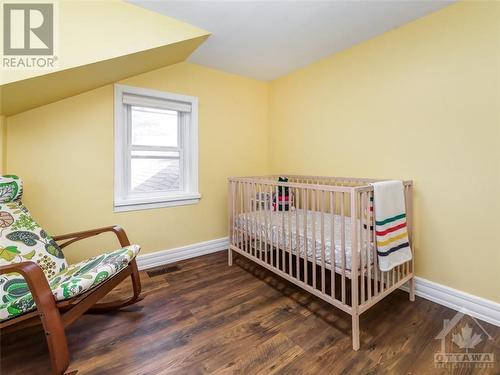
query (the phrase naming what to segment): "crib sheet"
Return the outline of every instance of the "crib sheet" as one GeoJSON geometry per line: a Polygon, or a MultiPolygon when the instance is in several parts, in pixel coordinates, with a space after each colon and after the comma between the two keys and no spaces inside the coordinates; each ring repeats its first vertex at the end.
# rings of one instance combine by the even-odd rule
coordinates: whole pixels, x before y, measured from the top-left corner
{"type": "MultiPolygon", "coordinates": [[[[267,237],[272,239],[273,245],[279,244],[280,248],[285,249],[291,248],[293,253],[297,254],[297,246],[301,257],[304,257],[307,243],[307,258],[312,261],[314,254],[318,264],[322,263],[321,212],[308,210],[305,215],[303,209],[296,209],[292,211],[272,211],[266,210],[243,213],[236,217],[236,227],[244,230],[258,240],[260,235],[263,240],[267,237]],[[308,230],[304,231],[304,219],[308,230]],[[313,220],[315,220],[315,227],[313,232],[313,220]],[[297,220],[298,220],[298,233],[297,235],[297,220]]],[[[333,258],[336,267],[342,269],[343,261],[343,255],[341,249],[341,227],[342,216],[324,213],[324,222],[325,263],[331,265],[332,233],[332,220],[334,225],[334,249],[333,258]]],[[[352,257],[351,244],[351,224],[350,217],[345,217],[345,264],[346,270],[351,270],[352,257]]],[[[368,244],[370,248],[369,255],[369,262],[372,263],[372,244],[368,244]]],[[[364,239],[365,245],[368,240],[364,239]]]]}

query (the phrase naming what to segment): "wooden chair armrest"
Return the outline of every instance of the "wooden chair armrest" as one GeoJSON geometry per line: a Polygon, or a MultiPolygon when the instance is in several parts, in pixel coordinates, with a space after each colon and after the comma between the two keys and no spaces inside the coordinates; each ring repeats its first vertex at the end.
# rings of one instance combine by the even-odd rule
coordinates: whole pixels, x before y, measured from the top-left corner
{"type": "Polygon", "coordinates": [[[117,225],[113,225],[115,226],[111,226],[94,229],[78,232],[63,235],[53,236],[53,238],[56,242],[61,241],[68,240],[58,245],[63,248],[74,242],[90,237],[96,236],[103,233],[108,232],[113,232],[116,236],[121,246],[122,247],[129,246],[130,242],[123,228],[117,225]]]}
{"type": "Polygon", "coordinates": [[[30,261],[26,261],[24,262],[16,263],[0,266],[0,274],[11,273],[15,272],[21,274],[25,280],[39,310],[55,310],[57,311],[55,299],[48,283],[47,279],[40,266],[34,262],[30,261]]]}
{"type": "Polygon", "coordinates": [[[54,374],[63,374],[69,364],[69,356],[65,332],[60,313],[57,307],[55,299],[45,275],[39,265],[31,261],[9,264],[0,267],[0,274],[16,272],[23,276],[28,286],[36,305],[37,311],[42,322],[47,339],[54,374]]]}
{"type": "Polygon", "coordinates": [[[33,295],[36,293],[40,296],[48,295],[54,301],[51,290],[45,275],[42,270],[40,266],[36,263],[31,261],[26,261],[24,262],[17,263],[13,263],[6,265],[0,266],[0,274],[11,273],[15,272],[21,274],[24,278],[28,284],[29,288],[33,295]]]}

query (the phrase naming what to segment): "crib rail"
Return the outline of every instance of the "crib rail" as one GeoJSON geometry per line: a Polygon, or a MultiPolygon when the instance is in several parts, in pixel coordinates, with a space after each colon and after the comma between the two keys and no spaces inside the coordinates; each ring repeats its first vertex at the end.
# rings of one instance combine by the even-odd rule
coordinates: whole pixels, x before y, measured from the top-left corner
{"type": "MultiPolygon", "coordinates": [[[[269,175],[257,176],[233,177],[230,179],[244,181],[250,179],[254,180],[277,181],[278,177],[286,177],[289,183],[295,183],[339,186],[358,187],[367,186],[369,183],[381,181],[386,181],[389,179],[369,178],[339,177],[333,176],[314,176],[306,175],[284,174],[279,175],[269,175]]],[[[405,186],[412,185],[412,181],[408,180],[403,181],[405,186]]]]}

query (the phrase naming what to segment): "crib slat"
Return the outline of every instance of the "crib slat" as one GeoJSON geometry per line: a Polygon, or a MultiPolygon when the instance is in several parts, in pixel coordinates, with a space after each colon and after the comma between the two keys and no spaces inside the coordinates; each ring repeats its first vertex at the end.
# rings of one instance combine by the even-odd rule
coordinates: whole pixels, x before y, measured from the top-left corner
{"type": "Polygon", "coordinates": [[[304,249],[304,282],[309,285],[308,278],[308,254],[307,225],[308,219],[307,221],[308,201],[308,189],[306,188],[304,189],[303,210],[303,227],[304,249]]]}
{"type": "Polygon", "coordinates": [[[408,272],[408,263],[410,262],[405,262],[403,265],[403,272],[404,276],[406,276],[408,272]]]}
{"type": "Polygon", "coordinates": [[[301,192],[299,188],[296,188],[296,201],[295,222],[296,228],[295,232],[296,238],[295,246],[296,252],[296,278],[300,280],[300,240],[299,213],[299,208],[300,196],[301,192]]]}
{"type": "Polygon", "coordinates": [[[330,263],[331,291],[331,295],[334,300],[336,295],[335,290],[335,269],[336,265],[335,258],[335,252],[336,248],[335,241],[335,201],[336,197],[334,192],[330,192],[330,202],[331,224],[330,249],[330,263]]]}
{"type": "Polygon", "coordinates": [[[246,216],[244,204],[245,197],[244,196],[244,188],[245,184],[241,182],[240,187],[240,196],[241,214],[243,218],[243,224],[241,227],[241,233],[243,249],[246,253],[246,236],[245,232],[246,224],[246,216]]]}
{"type": "MultiPolygon", "coordinates": [[[[354,319],[354,317],[358,312],[359,301],[358,278],[359,256],[361,253],[359,246],[358,229],[358,223],[357,216],[359,207],[358,200],[358,193],[353,189],[349,195],[350,201],[350,211],[351,241],[351,304],[353,311],[353,328],[352,326],[353,333],[359,330],[359,319],[354,319]]],[[[359,346],[359,342],[354,345],[354,337],[353,339],[353,346],[359,346]]],[[[358,340],[359,341],[359,332],[357,332],[358,340]]]]}
{"type": "MultiPolygon", "coordinates": [[[[262,186],[263,185],[259,184],[259,240],[260,260],[264,260],[264,256],[263,251],[265,252],[265,249],[262,237],[262,223],[264,222],[266,213],[265,209],[266,201],[262,202],[263,193],[262,192],[262,186]],[[263,209],[262,204],[264,204],[264,208],[263,209]]],[[[264,225],[264,231],[265,229],[265,223],[264,225]]]]}
{"type": "Polygon", "coordinates": [[[271,224],[272,232],[271,231],[272,248],[270,253],[271,259],[271,265],[277,269],[277,250],[279,246],[279,228],[278,223],[279,225],[276,209],[276,202],[275,204],[276,196],[276,188],[273,187],[271,197],[272,206],[271,213],[271,220],[272,220],[271,224]]]}
{"type": "Polygon", "coordinates": [[[245,230],[247,242],[247,251],[250,255],[251,253],[251,223],[250,208],[249,201],[248,196],[249,198],[250,183],[245,183],[244,186],[245,186],[244,197],[244,203],[246,219],[246,228],[245,230]]]}
{"type": "MultiPolygon", "coordinates": [[[[374,212],[372,210],[371,214],[370,223],[373,227],[372,231],[371,232],[372,242],[373,250],[372,248],[372,253],[374,256],[374,268],[373,266],[374,272],[374,295],[376,296],[378,295],[379,285],[379,281],[378,258],[376,240],[376,230],[374,212]]],[[[373,207],[373,192],[370,192],[370,207],[373,207]]],[[[372,208],[370,210],[374,209],[372,208]]]]}
{"type": "Polygon", "coordinates": [[[264,194],[260,197],[264,199],[263,205],[263,209],[261,205],[261,210],[263,210],[261,220],[262,220],[263,228],[261,228],[261,241],[263,242],[262,246],[263,250],[263,254],[262,254],[264,262],[268,263],[267,262],[267,251],[268,247],[267,234],[267,210],[268,212],[267,203],[267,189],[265,185],[261,185],[260,189],[262,194],[264,194]]]}
{"type": "Polygon", "coordinates": [[[245,205],[245,188],[246,184],[242,182],[241,187],[241,198],[240,196],[241,202],[241,210],[243,218],[242,235],[243,246],[245,253],[246,251],[246,233],[247,219],[245,205]]]}
{"type": "Polygon", "coordinates": [[[407,195],[405,196],[407,204],[407,225],[409,225],[408,229],[409,237],[409,242],[412,253],[412,258],[409,262],[410,271],[408,272],[413,274],[413,278],[411,280],[409,284],[410,290],[410,300],[415,301],[415,277],[414,273],[415,271],[414,267],[415,257],[415,251],[413,239],[414,238],[413,233],[413,185],[409,184],[407,187],[407,195]]]}
{"type": "Polygon", "coordinates": [[[235,205],[235,209],[237,213],[239,221],[238,225],[235,229],[237,244],[238,248],[242,246],[242,232],[241,234],[242,226],[242,220],[241,199],[241,194],[240,192],[241,188],[241,184],[240,182],[236,182],[235,187],[236,200],[235,205]]]}
{"type": "Polygon", "coordinates": [[[281,229],[279,213],[279,193],[278,186],[276,186],[275,189],[275,207],[274,207],[276,218],[276,222],[277,231],[276,240],[275,267],[281,270],[280,265],[280,256],[282,240],[280,233],[281,229]]]}
{"type": "Polygon", "coordinates": [[[263,232],[264,240],[264,260],[266,264],[268,263],[269,241],[269,226],[268,228],[269,222],[268,223],[269,215],[269,210],[268,203],[269,205],[268,194],[268,189],[266,185],[262,186],[265,197],[264,210],[263,214],[264,220],[264,228],[263,232]]]}
{"type": "Polygon", "coordinates": [[[312,269],[312,278],[313,288],[316,289],[316,275],[317,257],[316,234],[316,229],[317,203],[316,190],[311,190],[311,196],[312,202],[311,200],[312,222],[312,260],[313,264],[312,269]]]}
{"type": "Polygon", "coordinates": [[[325,224],[324,214],[325,208],[325,196],[324,191],[320,191],[321,203],[321,287],[322,293],[325,293],[325,232],[324,228],[325,224]]]}
{"type": "Polygon", "coordinates": [[[250,255],[252,254],[252,250],[251,241],[252,243],[251,236],[251,228],[252,224],[251,211],[250,197],[251,189],[251,183],[247,183],[246,186],[246,197],[245,195],[246,201],[247,222],[247,231],[248,247],[248,251],[250,255]]]}
{"type": "MultiPolygon", "coordinates": [[[[365,222],[364,215],[365,201],[365,197],[366,193],[361,192],[360,197],[360,220],[359,231],[358,239],[359,237],[360,259],[361,263],[360,268],[360,285],[361,291],[360,295],[361,301],[361,305],[365,300],[365,266],[365,233],[364,226],[365,222]]],[[[358,212],[354,216],[355,220],[356,219],[358,212]]]]}
{"type": "Polygon", "coordinates": [[[272,220],[271,225],[272,230],[271,234],[271,238],[273,245],[270,253],[271,257],[271,263],[273,267],[278,268],[277,258],[277,254],[279,247],[279,222],[277,214],[276,202],[277,198],[277,188],[275,185],[272,190],[271,201],[272,201],[271,220],[272,220]]]}
{"type": "Polygon", "coordinates": [[[245,198],[246,202],[247,224],[247,231],[246,229],[248,245],[247,243],[248,248],[248,252],[251,256],[252,252],[251,239],[251,228],[252,224],[251,211],[250,197],[251,189],[251,183],[247,183],[246,186],[245,198]]]}
{"type": "Polygon", "coordinates": [[[256,257],[255,242],[255,225],[254,206],[255,202],[254,195],[254,184],[253,182],[249,184],[249,192],[248,196],[250,212],[250,244],[251,254],[256,257]]]}
{"type": "Polygon", "coordinates": [[[231,230],[232,234],[232,245],[236,245],[235,234],[236,236],[235,230],[236,232],[236,191],[235,186],[236,188],[236,184],[235,182],[231,182],[231,190],[232,198],[231,196],[232,205],[231,203],[232,219],[232,226],[231,230]]]}
{"type": "Polygon", "coordinates": [[[278,254],[280,241],[279,224],[279,220],[276,203],[277,197],[277,187],[275,187],[272,194],[273,198],[272,197],[273,207],[271,215],[273,220],[272,224],[272,228],[275,230],[272,233],[273,249],[272,247],[271,253],[272,263],[273,267],[278,268],[278,254]]]}
{"type": "Polygon", "coordinates": [[[250,198],[252,210],[252,231],[253,249],[253,253],[255,257],[258,257],[257,242],[257,220],[256,203],[257,205],[256,198],[256,183],[252,183],[252,186],[250,198]]]}
{"type": "Polygon", "coordinates": [[[341,277],[341,293],[342,303],[346,303],[346,261],[345,232],[345,195],[342,191],[340,194],[341,201],[340,199],[341,208],[340,206],[341,224],[341,258],[342,262],[341,277]]]}
{"type": "Polygon", "coordinates": [[[369,208],[370,206],[369,202],[370,196],[370,192],[366,192],[365,199],[365,220],[366,224],[365,233],[365,245],[367,260],[367,279],[368,297],[367,295],[368,300],[371,300],[372,294],[372,268],[373,262],[370,231],[371,224],[369,208]]]}
{"type": "Polygon", "coordinates": [[[272,210],[272,198],[273,190],[272,185],[269,185],[268,189],[269,199],[269,207],[267,210],[267,216],[268,218],[266,228],[266,234],[268,242],[268,247],[270,248],[266,248],[266,254],[265,252],[266,259],[266,263],[272,265],[273,243],[273,233],[272,210]]]}
{"type": "Polygon", "coordinates": [[[252,236],[253,231],[253,227],[252,206],[252,201],[251,197],[252,191],[252,182],[247,183],[247,197],[246,195],[247,203],[248,227],[249,249],[249,255],[253,255],[252,241],[253,235],[252,236]]]}
{"type": "Polygon", "coordinates": [[[253,233],[254,249],[255,257],[260,259],[259,238],[259,228],[260,226],[258,204],[259,204],[258,195],[258,189],[259,187],[258,182],[254,182],[253,186],[251,199],[253,202],[253,215],[254,224],[253,233]]]}
{"type": "Polygon", "coordinates": [[[389,285],[389,271],[384,271],[383,274],[384,275],[383,279],[384,281],[382,285],[382,292],[386,290],[384,289],[387,289],[389,285]]]}
{"type": "Polygon", "coordinates": [[[257,198],[258,194],[258,190],[259,186],[258,183],[254,183],[253,194],[251,198],[254,202],[254,211],[253,215],[254,221],[254,229],[253,236],[255,252],[255,256],[260,259],[259,239],[258,235],[260,230],[260,225],[258,205],[259,203],[257,198]]]}
{"type": "Polygon", "coordinates": [[[293,277],[292,260],[292,239],[293,235],[292,230],[292,221],[291,217],[292,211],[292,199],[292,190],[293,189],[289,188],[288,195],[289,199],[288,204],[288,254],[288,274],[293,277]]]}
{"type": "Polygon", "coordinates": [[[281,265],[283,272],[286,272],[286,263],[285,265],[286,257],[287,241],[286,237],[285,218],[285,208],[284,204],[285,194],[285,189],[283,186],[281,195],[282,197],[281,205],[282,231],[282,240],[281,253],[280,251],[281,257],[281,265]]]}
{"type": "Polygon", "coordinates": [[[245,222],[245,236],[246,240],[245,244],[246,244],[247,253],[250,253],[250,234],[249,230],[250,224],[250,217],[249,213],[248,196],[249,184],[245,182],[244,187],[244,197],[243,195],[244,201],[244,210],[246,219],[245,222]]]}

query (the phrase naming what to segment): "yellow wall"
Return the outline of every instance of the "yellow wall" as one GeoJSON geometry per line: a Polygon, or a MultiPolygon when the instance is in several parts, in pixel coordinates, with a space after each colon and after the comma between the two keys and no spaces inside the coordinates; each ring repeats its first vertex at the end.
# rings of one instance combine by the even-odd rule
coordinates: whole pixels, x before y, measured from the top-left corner
{"type": "MultiPolygon", "coordinates": [[[[141,244],[144,253],[170,248],[223,237],[227,235],[227,177],[231,175],[259,174],[267,171],[267,113],[268,87],[265,83],[186,63],[180,63],[125,80],[121,83],[197,96],[199,100],[199,181],[202,198],[199,204],[194,205],[119,213],[113,213],[113,126],[113,86],[110,85],[7,118],[8,134],[7,171],[23,177],[25,181],[24,202],[41,224],[51,233],[63,233],[116,223],[125,227],[132,241],[141,244]]],[[[78,260],[115,246],[109,237],[80,246],[66,252],[70,260],[78,260]]]]}
{"type": "Polygon", "coordinates": [[[500,247],[498,239],[500,223],[500,3],[475,2],[457,4],[306,67],[272,83],[270,91],[270,140],[271,172],[411,179],[415,181],[416,224],[416,272],[421,277],[500,302],[500,247]]]}

